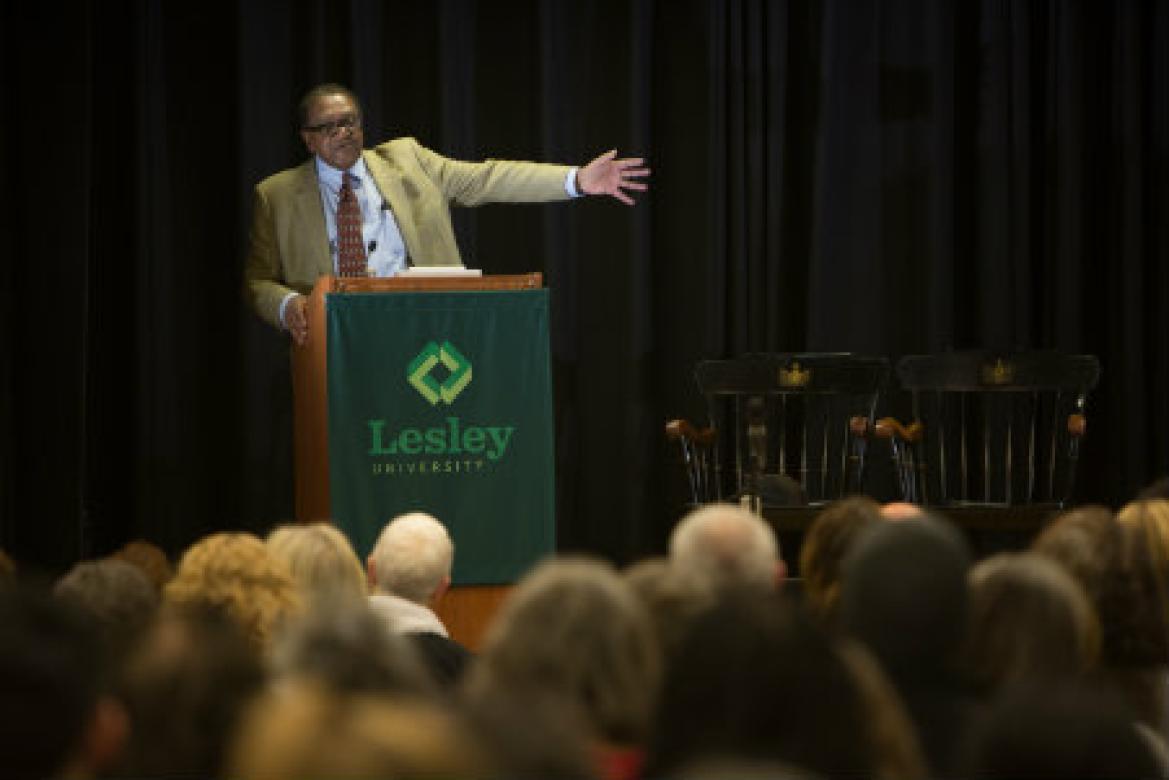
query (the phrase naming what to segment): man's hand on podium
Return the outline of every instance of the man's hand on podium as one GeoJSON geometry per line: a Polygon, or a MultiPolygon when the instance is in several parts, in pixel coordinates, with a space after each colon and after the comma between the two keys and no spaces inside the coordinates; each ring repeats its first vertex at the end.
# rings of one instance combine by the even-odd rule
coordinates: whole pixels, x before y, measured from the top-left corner
{"type": "Polygon", "coordinates": [[[298,346],[304,346],[307,341],[308,332],[307,311],[308,298],[299,294],[289,300],[284,310],[284,324],[294,342],[298,346]]]}
{"type": "Polygon", "coordinates": [[[640,180],[649,177],[650,169],[644,166],[644,158],[616,158],[615,148],[599,156],[577,171],[577,188],[582,194],[593,195],[607,194],[628,205],[634,205],[634,200],[625,190],[642,191],[648,190],[648,185],[640,180]]]}

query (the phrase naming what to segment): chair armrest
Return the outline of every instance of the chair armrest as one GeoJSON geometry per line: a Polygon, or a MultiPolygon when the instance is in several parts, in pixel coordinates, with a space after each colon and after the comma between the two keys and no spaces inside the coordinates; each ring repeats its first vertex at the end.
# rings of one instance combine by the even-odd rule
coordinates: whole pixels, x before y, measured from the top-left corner
{"type": "Polygon", "coordinates": [[[886,417],[877,421],[875,425],[875,433],[880,438],[900,440],[912,444],[920,442],[924,436],[924,425],[919,421],[915,421],[906,427],[894,417],[886,417]]]}
{"type": "Polygon", "coordinates": [[[717,438],[717,432],[712,426],[701,430],[694,427],[689,421],[682,419],[675,419],[666,423],[665,432],[668,439],[673,440],[688,440],[702,446],[707,447],[713,446],[717,438]]]}

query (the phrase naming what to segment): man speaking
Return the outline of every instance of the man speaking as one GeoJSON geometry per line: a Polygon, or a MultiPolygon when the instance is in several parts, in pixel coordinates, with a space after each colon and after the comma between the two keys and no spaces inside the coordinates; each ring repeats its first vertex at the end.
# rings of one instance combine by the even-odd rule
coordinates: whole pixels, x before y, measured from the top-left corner
{"type": "Polygon", "coordinates": [[[251,306],[270,324],[286,330],[298,345],[307,339],[306,295],[320,276],[332,273],[341,276],[392,276],[408,266],[461,266],[450,217],[449,204],[472,206],[492,202],[538,202],[563,200],[582,195],[609,195],[630,206],[634,202],[629,191],[644,191],[649,170],[640,158],[618,159],[614,150],[604,153],[582,167],[493,160],[477,163],[450,160],[405,137],[365,150],[360,102],[350,90],[334,83],[313,87],[299,103],[300,135],[313,157],[299,166],[268,177],[255,188],[249,251],[245,266],[245,294],[251,306]]]}

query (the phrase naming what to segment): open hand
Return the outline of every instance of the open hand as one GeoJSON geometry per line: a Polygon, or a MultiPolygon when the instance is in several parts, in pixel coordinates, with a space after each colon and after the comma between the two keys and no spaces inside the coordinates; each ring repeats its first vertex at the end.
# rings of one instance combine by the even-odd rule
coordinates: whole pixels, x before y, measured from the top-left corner
{"type": "Polygon", "coordinates": [[[649,176],[650,169],[644,166],[644,158],[616,158],[617,151],[613,149],[600,155],[578,170],[577,179],[578,190],[584,194],[593,195],[607,194],[628,205],[633,205],[634,201],[628,191],[646,191],[649,185],[642,180],[649,176]]]}

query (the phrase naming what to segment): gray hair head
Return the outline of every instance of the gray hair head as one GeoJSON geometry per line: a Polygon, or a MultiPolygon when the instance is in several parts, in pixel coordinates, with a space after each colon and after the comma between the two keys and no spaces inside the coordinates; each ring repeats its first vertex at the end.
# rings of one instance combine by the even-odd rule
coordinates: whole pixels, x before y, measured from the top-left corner
{"type": "Polygon", "coordinates": [[[442,581],[450,575],[454,551],[453,543],[445,527],[436,518],[424,513],[416,512],[399,516],[388,523],[382,530],[370,556],[373,565],[376,589],[424,605],[442,581]]]}
{"type": "Polygon", "coordinates": [[[715,504],[693,511],[679,522],[671,535],[669,555],[672,563],[681,571],[720,591],[743,588],[769,590],[775,588],[782,561],[779,545],[774,530],[760,517],[742,508],[728,504],[715,504]]]}

